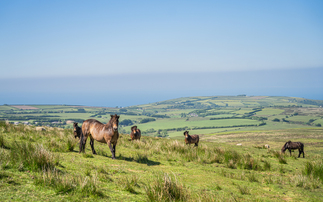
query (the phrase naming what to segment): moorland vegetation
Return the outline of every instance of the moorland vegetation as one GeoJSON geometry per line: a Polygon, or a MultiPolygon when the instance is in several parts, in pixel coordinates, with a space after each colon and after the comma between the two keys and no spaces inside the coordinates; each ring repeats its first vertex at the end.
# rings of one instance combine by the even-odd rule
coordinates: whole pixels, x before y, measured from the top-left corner
{"type": "Polygon", "coordinates": [[[272,131],[228,133],[222,133],[201,139],[198,147],[186,145],[183,139],[173,139],[143,136],[140,141],[129,141],[130,135],[120,134],[116,159],[112,159],[107,144],[96,143],[97,155],[93,155],[88,144],[84,154],[78,154],[78,139],[74,138],[73,129],[48,128],[44,131],[36,131],[33,126],[16,125],[0,122],[0,198],[5,201],[39,201],[43,200],[50,201],[279,201],[283,200],[296,201],[321,201],[323,197],[323,163],[322,158],[323,132],[322,128],[302,129],[292,129],[272,131]],[[285,155],[280,151],[285,142],[290,139],[304,142],[306,158],[297,158],[296,152],[285,155]],[[271,145],[269,149],[265,148],[264,143],[271,145]]]}

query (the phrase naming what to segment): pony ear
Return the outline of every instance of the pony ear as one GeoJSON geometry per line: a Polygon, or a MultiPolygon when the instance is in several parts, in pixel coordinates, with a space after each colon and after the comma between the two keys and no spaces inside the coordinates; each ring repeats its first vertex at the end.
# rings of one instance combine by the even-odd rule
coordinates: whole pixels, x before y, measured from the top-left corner
{"type": "Polygon", "coordinates": [[[114,115],[110,115],[111,119],[113,116],[114,115]]]}

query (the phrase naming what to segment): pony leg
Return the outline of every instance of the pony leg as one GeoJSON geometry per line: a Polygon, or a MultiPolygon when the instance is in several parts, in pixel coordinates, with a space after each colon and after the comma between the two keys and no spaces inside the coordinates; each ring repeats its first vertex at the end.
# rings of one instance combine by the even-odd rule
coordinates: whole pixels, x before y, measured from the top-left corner
{"type": "Polygon", "coordinates": [[[304,150],[302,148],[303,158],[305,158],[304,155],[304,150]]]}
{"type": "Polygon", "coordinates": [[[90,140],[91,150],[92,148],[92,153],[96,155],[97,154],[94,148],[94,139],[91,138],[90,140]]]}
{"type": "Polygon", "coordinates": [[[82,134],[81,133],[80,146],[79,145],[80,150],[79,153],[83,152],[84,154],[85,152],[85,147],[87,139],[87,136],[86,136],[82,134]]]}
{"type": "Polygon", "coordinates": [[[289,150],[290,154],[291,157],[291,150],[289,150]]]}
{"type": "MultiPolygon", "coordinates": [[[[112,146],[110,141],[109,140],[108,145],[112,154],[112,159],[115,159],[115,155],[114,148],[112,146]]],[[[114,145],[114,147],[115,147],[115,146],[114,145]]]]}
{"type": "Polygon", "coordinates": [[[113,145],[114,157],[116,153],[116,143],[114,144],[113,145]]]}

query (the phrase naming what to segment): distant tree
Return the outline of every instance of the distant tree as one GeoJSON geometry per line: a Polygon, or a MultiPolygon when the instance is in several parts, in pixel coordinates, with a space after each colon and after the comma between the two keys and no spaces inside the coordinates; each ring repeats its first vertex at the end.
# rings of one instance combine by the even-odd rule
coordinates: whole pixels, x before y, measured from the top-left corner
{"type": "Polygon", "coordinates": [[[120,111],[118,112],[127,112],[127,109],[122,108],[118,110],[120,111]]]}
{"type": "Polygon", "coordinates": [[[311,123],[315,121],[315,119],[311,119],[307,122],[310,123],[311,123]]]}
{"type": "Polygon", "coordinates": [[[76,111],[79,113],[86,113],[85,109],[81,108],[80,108],[76,111]]]}
{"type": "Polygon", "coordinates": [[[154,121],[156,121],[156,119],[152,118],[145,118],[141,120],[140,123],[146,123],[154,121]]]}
{"type": "Polygon", "coordinates": [[[271,121],[277,122],[280,122],[280,119],[276,118],[271,121]]]}
{"type": "Polygon", "coordinates": [[[133,122],[129,119],[125,119],[122,121],[118,123],[121,125],[126,126],[133,125],[133,122]]]}
{"type": "Polygon", "coordinates": [[[321,125],[322,124],[318,123],[314,126],[321,127],[321,125]]]}

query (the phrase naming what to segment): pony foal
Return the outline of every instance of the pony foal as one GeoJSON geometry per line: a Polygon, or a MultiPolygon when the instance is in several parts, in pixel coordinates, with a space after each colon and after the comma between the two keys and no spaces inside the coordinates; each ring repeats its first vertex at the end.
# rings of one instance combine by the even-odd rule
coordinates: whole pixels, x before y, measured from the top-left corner
{"type": "Polygon", "coordinates": [[[133,126],[132,128],[131,126],[131,131],[130,135],[131,141],[136,140],[140,140],[141,136],[141,132],[140,129],[137,128],[137,126],[133,126]]]}
{"type": "Polygon", "coordinates": [[[81,127],[79,127],[77,122],[75,122],[73,123],[74,133],[73,131],[75,139],[76,137],[81,138],[81,135],[82,131],[81,127]]]}

